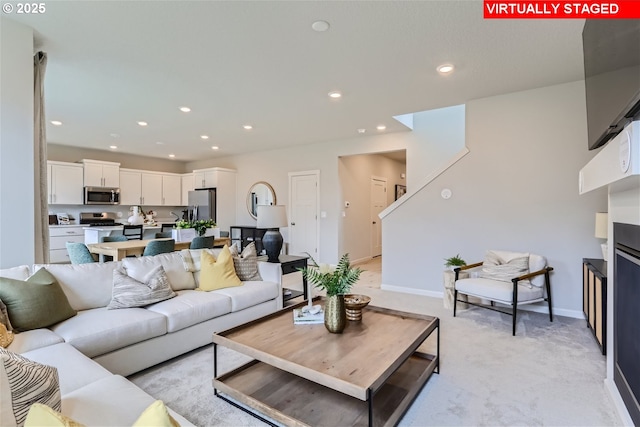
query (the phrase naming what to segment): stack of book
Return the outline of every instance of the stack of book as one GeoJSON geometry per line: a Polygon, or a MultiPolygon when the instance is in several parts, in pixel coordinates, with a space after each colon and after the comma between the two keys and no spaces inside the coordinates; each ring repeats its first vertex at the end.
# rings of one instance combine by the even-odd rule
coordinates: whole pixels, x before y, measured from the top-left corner
{"type": "Polygon", "coordinates": [[[294,309],[293,312],[294,324],[319,324],[324,323],[324,314],[323,310],[315,310],[312,312],[305,307],[304,309],[294,309]]]}

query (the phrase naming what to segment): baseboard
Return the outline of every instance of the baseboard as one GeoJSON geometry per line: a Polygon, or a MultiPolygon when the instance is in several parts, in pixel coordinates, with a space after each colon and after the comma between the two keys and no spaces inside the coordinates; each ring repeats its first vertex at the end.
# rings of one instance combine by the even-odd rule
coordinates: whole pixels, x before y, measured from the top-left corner
{"type": "Polygon", "coordinates": [[[613,403],[620,422],[625,426],[634,426],[631,418],[613,380],[608,378],[603,381],[604,382],[607,393],[611,399],[612,403],[613,403]]]}
{"type": "Polygon", "coordinates": [[[375,258],[376,257],[367,256],[369,257],[364,257],[359,259],[353,260],[350,261],[350,265],[355,266],[356,266],[359,264],[364,264],[369,262],[375,258]]]}
{"type": "MultiPolygon", "coordinates": [[[[397,286],[393,285],[381,284],[381,290],[419,295],[442,299],[444,294],[438,291],[432,291],[420,289],[397,286]]],[[[553,314],[560,316],[573,318],[584,319],[584,313],[580,310],[572,310],[553,307],[553,314]]],[[[548,314],[548,310],[547,306],[523,305],[518,307],[519,310],[531,311],[548,314]]]]}

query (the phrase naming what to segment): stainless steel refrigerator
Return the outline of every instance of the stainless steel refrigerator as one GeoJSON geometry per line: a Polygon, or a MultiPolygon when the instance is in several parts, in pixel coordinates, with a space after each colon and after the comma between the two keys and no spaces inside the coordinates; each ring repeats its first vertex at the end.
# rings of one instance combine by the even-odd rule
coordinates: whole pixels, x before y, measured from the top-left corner
{"type": "Polygon", "coordinates": [[[200,189],[188,192],[189,216],[191,220],[203,220],[212,219],[217,222],[216,213],[216,188],[211,188],[207,189],[200,189]]]}

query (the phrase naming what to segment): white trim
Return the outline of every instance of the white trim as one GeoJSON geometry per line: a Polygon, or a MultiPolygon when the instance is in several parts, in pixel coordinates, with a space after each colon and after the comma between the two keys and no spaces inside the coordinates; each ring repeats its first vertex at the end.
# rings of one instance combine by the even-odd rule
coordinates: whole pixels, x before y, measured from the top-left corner
{"type": "Polygon", "coordinates": [[[321,220],[320,211],[320,170],[310,170],[306,171],[302,171],[290,172],[288,174],[288,211],[290,216],[292,209],[291,203],[292,199],[292,189],[291,183],[292,177],[296,176],[315,175],[317,184],[316,191],[316,251],[314,259],[319,260],[320,258],[320,218],[321,220]]]}
{"type": "MultiPolygon", "coordinates": [[[[373,185],[374,181],[376,181],[384,183],[384,199],[385,207],[382,211],[388,207],[388,182],[386,177],[372,175],[370,176],[369,191],[369,214],[371,215],[372,206],[373,202],[373,185]]],[[[373,217],[369,217],[370,225],[369,231],[370,245],[369,254],[372,259],[375,256],[381,256],[383,251],[381,242],[380,254],[374,253],[373,230],[371,230],[373,225],[372,223],[374,219],[373,217]]],[[[382,224],[380,224],[380,234],[382,234],[382,224]]]]}
{"type": "Polygon", "coordinates": [[[619,420],[624,426],[628,426],[633,427],[634,424],[631,418],[619,392],[613,380],[607,378],[604,380],[605,388],[616,410],[619,420]]]}
{"type": "MultiPolygon", "coordinates": [[[[411,294],[443,299],[444,293],[439,291],[432,291],[426,290],[392,285],[382,284],[381,286],[381,290],[411,294]]],[[[553,315],[573,318],[584,319],[584,313],[580,310],[572,310],[553,307],[553,315]]],[[[547,306],[525,305],[518,306],[518,310],[523,310],[548,314],[548,310],[547,306]]]]}
{"type": "Polygon", "coordinates": [[[379,218],[383,219],[401,205],[405,203],[423,188],[457,162],[470,152],[468,148],[465,147],[457,153],[445,164],[435,170],[425,178],[416,186],[412,186],[410,190],[402,197],[394,202],[379,214],[379,218]]]}

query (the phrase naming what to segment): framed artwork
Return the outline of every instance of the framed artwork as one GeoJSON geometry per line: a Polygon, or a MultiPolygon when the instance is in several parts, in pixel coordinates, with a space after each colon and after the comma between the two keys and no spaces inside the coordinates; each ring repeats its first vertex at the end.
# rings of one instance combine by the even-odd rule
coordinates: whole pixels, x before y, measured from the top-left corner
{"type": "Polygon", "coordinates": [[[395,200],[397,200],[406,193],[406,186],[404,185],[395,185],[395,200]]]}

